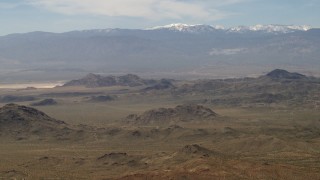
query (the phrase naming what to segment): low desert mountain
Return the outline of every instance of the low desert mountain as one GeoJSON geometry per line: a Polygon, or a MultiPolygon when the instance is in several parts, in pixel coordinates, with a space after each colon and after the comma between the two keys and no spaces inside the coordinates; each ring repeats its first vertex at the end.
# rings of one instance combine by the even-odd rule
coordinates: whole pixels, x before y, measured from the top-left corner
{"type": "Polygon", "coordinates": [[[155,124],[174,124],[180,122],[189,122],[203,120],[209,120],[215,118],[217,115],[214,111],[209,108],[205,107],[201,105],[179,105],[174,108],[163,108],[155,109],[147,111],[140,115],[134,114],[129,115],[126,119],[126,122],[136,124],[142,125],[155,124]]]}
{"type": "Polygon", "coordinates": [[[54,136],[61,135],[66,132],[70,130],[65,122],[55,119],[50,117],[44,113],[33,108],[28,107],[15,104],[8,104],[0,108],[0,132],[1,132],[0,136],[8,136],[20,139],[24,139],[33,136],[41,137],[48,136],[54,136]]]}
{"type": "Polygon", "coordinates": [[[103,76],[90,73],[83,78],[78,80],[73,80],[63,85],[64,86],[83,86],[91,88],[98,87],[118,86],[128,86],[132,87],[144,85],[149,85],[155,83],[153,80],[147,80],[143,79],[136,75],[130,74],[125,75],[121,76],[103,76]]]}
{"type": "Polygon", "coordinates": [[[175,88],[174,83],[173,85],[174,80],[170,79],[163,79],[159,80],[149,79],[144,79],[138,76],[133,74],[129,74],[121,76],[104,76],[91,73],[80,79],[69,81],[63,85],[64,87],[73,86],[82,86],[90,88],[104,87],[117,86],[125,86],[132,87],[143,86],[147,86],[143,89],[144,91],[159,90],[171,89],[175,88]]]}
{"type": "Polygon", "coordinates": [[[171,82],[174,80],[166,79],[161,79],[160,81],[156,83],[151,86],[148,87],[143,90],[145,91],[160,90],[172,89],[176,88],[174,84],[171,82]]]}
{"type": "Polygon", "coordinates": [[[45,99],[38,102],[32,103],[31,106],[45,106],[56,105],[57,103],[57,101],[53,99],[49,98],[51,99],[45,99]]]}
{"type": "Polygon", "coordinates": [[[280,69],[276,69],[266,74],[266,76],[272,79],[307,79],[307,76],[306,76],[302,74],[293,72],[289,72],[285,70],[280,69]]]}

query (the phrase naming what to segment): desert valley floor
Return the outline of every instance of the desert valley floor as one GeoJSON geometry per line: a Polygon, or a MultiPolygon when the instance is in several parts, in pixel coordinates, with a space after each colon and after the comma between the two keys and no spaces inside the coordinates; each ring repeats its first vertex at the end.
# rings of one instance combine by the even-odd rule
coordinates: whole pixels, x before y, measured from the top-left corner
{"type": "Polygon", "coordinates": [[[153,80],[141,78],[132,74],[118,77],[112,76],[105,77],[91,73],[82,79],[71,81],[62,86],[48,89],[27,88],[23,89],[0,89],[0,179],[289,179],[320,179],[320,79],[282,70],[275,70],[258,78],[249,78],[210,80],[180,81],[169,79],[153,80]]]}

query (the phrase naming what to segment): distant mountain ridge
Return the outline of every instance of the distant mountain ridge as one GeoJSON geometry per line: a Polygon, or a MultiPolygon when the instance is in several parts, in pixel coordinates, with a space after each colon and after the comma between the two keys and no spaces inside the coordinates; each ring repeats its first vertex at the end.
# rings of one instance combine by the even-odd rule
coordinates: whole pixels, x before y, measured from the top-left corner
{"type": "Polygon", "coordinates": [[[248,27],[241,26],[232,28],[225,28],[220,26],[175,24],[166,26],[147,29],[108,29],[76,31],[61,33],[36,32],[21,34],[13,34],[0,37],[0,71],[1,81],[8,82],[18,79],[31,81],[40,80],[44,81],[74,79],[84,73],[94,72],[102,74],[138,74],[144,76],[155,75],[152,77],[170,78],[183,77],[198,78],[202,76],[229,77],[244,77],[250,72],[254,74],[260,74],[271,68],[286,68],[290,66],[290,69],[319,74],[320,64],[320,29],[311,29],[307,26],[263,25],[248,27]]]}
{"type": "Polygon", "coordinates": [[[83,86],[92,88],[97,87],[117,86],[130,86],[130,87],[146,85],[154,84],[157,81],[153,80],[149,80],[143,79],[138,76],[133,74],[129,74],[121,76],[103,76],[91,73],[82,78],[77,80],[73,80],[68,82],[63,85],[64,87],[69,86],[83,86]]]}

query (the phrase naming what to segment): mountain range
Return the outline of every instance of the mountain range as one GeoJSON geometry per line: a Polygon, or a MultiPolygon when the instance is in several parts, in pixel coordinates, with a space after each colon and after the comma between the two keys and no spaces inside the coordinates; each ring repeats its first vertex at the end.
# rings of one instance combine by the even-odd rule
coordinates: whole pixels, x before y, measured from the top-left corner
{"type": "Polygon", "coordinates": [[[130,74],[129,74],[122,76],[117,77],[115,76],[106,76],[106,77],[99,75],[90,73],[83,78],[82,79],[74,80],[68,82],[63,85],[64,86],[83,86],[91,88],[98,87],[118,86],[128,86],[132,87],[137,86],[154,84],[157,83],[153,80],[147,80],[143,79],[136,75],[130,74]]]}
{"type": "Polygon", "coordinates": [[[276,68],[283,68],[310,75],[319,75],[320,63],[320,29],[312,28],[308,26],[260,25],[247,27],[243,26],[225,28],[221,26],[199,25],[173,24],[146,29],[108,29],[76,31],[61,33],[35,32],[20,34],[12,34],[0,37],[0,68],[1,82],[25,81],[62,80],[75,78],[93,72],[101,74],[122,74],[133,73],[141,76],[171,78],[235,77],[253,75],[259,75],[276,68]]]}

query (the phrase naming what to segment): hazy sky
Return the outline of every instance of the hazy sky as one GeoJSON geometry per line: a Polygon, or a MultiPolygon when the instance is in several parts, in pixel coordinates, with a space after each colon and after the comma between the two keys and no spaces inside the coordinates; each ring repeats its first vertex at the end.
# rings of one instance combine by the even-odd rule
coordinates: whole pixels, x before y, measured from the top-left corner
{"type": "Polygon", "coordinates": [[[0,35],[21,32],[39,31],[60,32],[85,29],[116,28],[145,28],[174,23],[198,24],[221,25],[228,27],[242,25],[269,24],[308,25],[315,27],[320,27],[320,0],[0,0],[0,35]]]}

